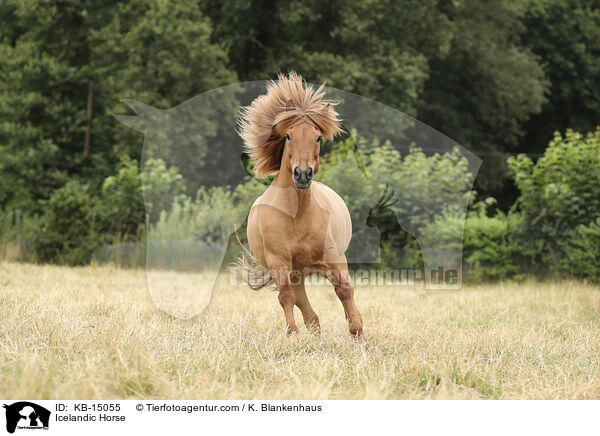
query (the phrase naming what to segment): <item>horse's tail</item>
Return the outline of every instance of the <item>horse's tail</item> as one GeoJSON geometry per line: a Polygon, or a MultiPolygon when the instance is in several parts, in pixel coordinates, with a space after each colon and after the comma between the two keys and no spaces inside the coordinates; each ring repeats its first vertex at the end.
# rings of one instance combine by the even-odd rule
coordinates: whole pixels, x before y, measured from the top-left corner
{"type": "Polygon", "coordinates": [[[229,264],[228,270],[234,272],[237,276],[253,290],[257,290],[274,283],[274,281],[269,271],[260,264],[250,250],[245,247],[240,241],[236,231],[235,233],[237,240],[243,251],[238,257],[236,261],[230,265],[229,264]]]}
{"type": "Polygon", "coordinates": [[[235,271],[236,275],[253,290],[258,290],[275,282],[274,281],[269,271],[259,264],[253,256],[243,253],[237,260],[236,262],[229,267],[229,271],[235,271]]]}

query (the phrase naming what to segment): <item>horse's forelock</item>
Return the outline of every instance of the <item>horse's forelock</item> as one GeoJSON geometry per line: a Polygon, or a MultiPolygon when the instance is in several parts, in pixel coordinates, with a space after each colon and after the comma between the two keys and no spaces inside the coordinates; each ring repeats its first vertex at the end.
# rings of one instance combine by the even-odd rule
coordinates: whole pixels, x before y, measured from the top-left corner
{"type": "Polygon", "coordinates": [[[320,130],[326,139],[331,139],[341,130],[338,115],[334,108],[336,103],[324,100],[325,90],[324,84],[315,89],[312,85],[305,82],[300,75],[292,71],[287,76],[280,74],[277,82],[273,81],[267,84],[267,93],[256,98],[251,105],[242,109],[239,124],[239,133],[245,144],[245,150],[256,163],[255,170],[259,177],[278,174],[283,148],[283,135],[285,131],[302,122],[310,121],[320,130]]]}

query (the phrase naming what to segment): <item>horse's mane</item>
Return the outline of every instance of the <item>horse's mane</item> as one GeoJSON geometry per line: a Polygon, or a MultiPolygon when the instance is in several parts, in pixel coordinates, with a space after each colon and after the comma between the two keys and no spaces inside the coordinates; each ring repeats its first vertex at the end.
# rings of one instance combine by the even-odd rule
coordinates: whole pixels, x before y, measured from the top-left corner
{"type": "Polygon", "coordinates": [[[250,105],[241,109],[241,117],[238,123],[239,127],[239,133],[245,144],[244,151],[248,153],[251,159],[255,161],[255,174],[259,177],[275,175],[279,172],[285,140],[285,131],[299,123],[308,121],[314,124],[321,132],[324,139],[333,139],[336,133],[341,132],[340,120],[333,106],[338,103],[324,99],[325,89],[324,84],[315,90],[312,85],[305,82],[300,75],[292,71],[286,76],[279,73],[277,81],[270,81],[267,85],[267,93],[256,98],[250,105]]]}

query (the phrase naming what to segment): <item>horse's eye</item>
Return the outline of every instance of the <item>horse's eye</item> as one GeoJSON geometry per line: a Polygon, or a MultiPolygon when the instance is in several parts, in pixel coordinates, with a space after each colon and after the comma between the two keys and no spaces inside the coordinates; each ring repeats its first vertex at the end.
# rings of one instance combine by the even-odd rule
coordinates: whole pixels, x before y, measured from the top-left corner
{"type": "Polygon", "coordinates": [[[286,134],[285,136],[288,141],[290,141],[291,140],[289,134],[286,134]]]}

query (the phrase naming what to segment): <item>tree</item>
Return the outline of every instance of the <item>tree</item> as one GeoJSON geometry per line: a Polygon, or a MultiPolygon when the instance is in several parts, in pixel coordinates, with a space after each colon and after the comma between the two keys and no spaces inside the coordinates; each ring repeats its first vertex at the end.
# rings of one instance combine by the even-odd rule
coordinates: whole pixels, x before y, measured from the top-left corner
{"type": "Polygon", "coordinates": [[[446,134],[484,159],[477,181],[477,188],[487,194],[499,194],[508,175],[504,152],[515,148],[523,132],[522,125],[532,114],[540,111],[547,87],[545,75],[533,53],[521,44],[520,35],[525,31],[521,19],[525,12],[522,2],[467,0],[448,4],[445,11],[453,26],[453,31],[449,50],[431,59],[431,72],[419,105],[419,118],[425,122],[446,134]]]}
{"type": "Polygon", "coordinates": [[[600,124],[600,47],[600,2],[596,0],[532,0],[524,18],[525,31],[523,35],[523,44],[540,58],[540,63],[550,81],[548,97],[540,113],[533,116],[524,126],[526,134],[520,142],[522,151],[541,153],[551,139],[555,131],[565,131],[568,127],[578,131],[590,131],[600,124]]]}
{"type": "Polygon", "coordinates": [[[134,160],[123,160],[116,174],[106,178],[102,185],[101,199],[98,203],[98,214],[101,218],[102,231],[111,236],[116,236],[123,241],[136,240],[141,227],[148,223],[155,223],[162,211],[169,211],[177,198],[185,193],[185,184],[176,167],[167,167],[163,161],[158,159],[149,159],[141,172],[138,162],[134,160]]]}
{"type": "Polygon", "coordinates": [[[535,55],[521,43],[520,36],[525,30],[521,20],[525,12],[524,3],[512,0],[492,1],[481,0],[447,1],[336,0],[331,2],[293,1],[284,4],[267,0],[224,1],[209,0],[205,8],[215,25],[214,38],[227,43],[231,66],[243,81],[275,76],[278,71],[294,68],[312,82],[320,82],[374,99],[418,118],[486,159],[478,179],[479,188],[487,194],[500,192],[507,173],[503,153],[517,146],[524,122],[541,109],[548,83],[535,55]]]}
{"type": "Polygon", "coordinates": [[[48,201],[43,201],[45,213],[42,217],[42,227],[40,232],[35,235],[34,246],[39,261],[46,262],[54,262],[62,264],[77,265],[88,264],[94,252],[100,246],[101,241],[94,229],[95,213],[94,200],[90,195],[87,187],[74,180],[72,180],[54,192],[48,201]]]}
{"type": "Polygon", "coordinates": [[[328,85],[360,94],[387,104],[413,115],[428,71],[427,59],[430,53],[440,50],[448,36],[449,27],[446,18],[435,10],[436,0],[406,0],[399,2],[384,0],[365,1],[349,0],[337,0],[325,3],[314,0],[281,3],[268,0],[224,1],[209,0],[204,9],[213,20],[215,27],[215,40],[226,41],[231,65],[242,80],[260,80],[294,68],[308,80],[314,82],[327,81],[328,85]]]}
{"type": "MultiPolygon", "coordinates": [[[[106,78],[102,83],[103,88],[112,96],[109,113],[122,113],[125,107],[119,103],[119,99],[135,99],[156,108],[167,109],[174,107],[203,92],[236,81],[236,75],[226,68],[227,58],[221,43],[212,43],[210,39],[212,30],[210,20],[204,16],[197,3],[165,0],[154,2],[136,0],[125,3],[119,3],[106,25],[90,34],[94,49],[93,65],[95,70],[106,78]]],[[[119,154],[123,153],[138,158],[141,151],[141,140],[131,130],[119,125],[116,130],[115,147],[119,154]]]]}
{"type": "Polygon", "coordinates": [[[125,3],[117,0],[91,1],[59,0],[25,1],[7,0],[0,3],[0,96],[0,187],[6,187],[0,194],[0,208],[20,208],[27,212],[42,212],[41,200],[48,199],[54,191],[73,179],[88,185],[91,193],[99,193],[102,182],[113,170],[123,155],[139,157],[142,140],[110,116],[123,110],[118,99],[131,97],[159,107],[171,107],[202,92],[236,79],[226,67],[225,50],[210,41],[211,27],[197,5],[165,0],[154,2],[139,0],[125,3]],[[89,155],[84,155],[84,138],[89,121],[86,114],[90,83],[93,91],[93,116],[91,122],[91,143],[89,155]]]}
{"type": "Polygon", "coordinates": [[[600,215],[600,193],[597,188],[600,184],[600,129],[584,135],[568,129],[564,136],[557,132],[549,144],[544,154],[535,164],[529,157],[522,155],[509,159],[508,163],[514,175],[516,185],[521,192],[516,205],[523,216],[524,223],[523,236],[523,246],[537,262],[557,265],[565,245],[567,233],[580,225],[587,225],[600,215]]]}
{"type": "MultiPolygon", "coordinates": [[[[96,143],[89,156],[84,156],[84,139],[87,122],[86,111],[89,83],[96,78],[88,66],[91,52],[88,40],[89,29],[95,26],[101,18],[100,8],[93,6],[92,2],[79,2],[75,0],[26,2],[8,0],[0,3],[0,20],[3,24],[0,30],[0,102],[0,159],[2,163],[1,183],[13,188],[0,193],[0,207],[19,207],[30,213],[41,210],[37,200],[49,198],[52,192],[73,178],[98,176],[96,169],[107,167],[112,149],[110,143],[96,143]]],[[[102,104],[96,100],[96,110],[102,104]]]]}

